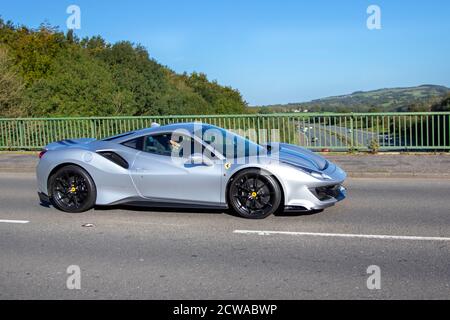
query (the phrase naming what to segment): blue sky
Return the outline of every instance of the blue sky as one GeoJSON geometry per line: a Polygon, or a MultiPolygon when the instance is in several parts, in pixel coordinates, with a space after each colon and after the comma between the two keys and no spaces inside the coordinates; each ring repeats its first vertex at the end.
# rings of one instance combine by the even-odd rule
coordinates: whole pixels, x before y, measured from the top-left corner
{"type": "Polygon", "coordinates": [[[156,60],[178,72],[202,71],[220,83],[239,89],[250,105],[282,103],[304,101],[327,96],[386,87],[437,84],[450,86],[450,18],[450,0],[415,1],[411,0],[372,1],[360,0],[325,1],[277,0],[139,0],[117,1],[109,0],[35,1],[16,0],[2,1],[0,14],[3,19],[34,27],[45,21],[66,31],[67,7],[73,3],[81,8],[81,29],[75,32],[81,37],[100,34],[109,42],[127,40],[144,45],[156,60]],[[367,30],[367,6],[375,4],[381,8],[381,30],[367,30]]]}

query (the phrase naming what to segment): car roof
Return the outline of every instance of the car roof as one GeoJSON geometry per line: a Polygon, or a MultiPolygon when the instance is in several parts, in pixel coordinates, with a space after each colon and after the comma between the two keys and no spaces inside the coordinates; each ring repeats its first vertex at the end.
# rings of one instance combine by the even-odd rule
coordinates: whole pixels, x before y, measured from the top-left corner
{"type": "Polygon", "coordinates": [[[212,128],[222,129],[218,127],[210,124],[199,122],[187,122],[185,123],[175,123],[162,126],[157,126],[149,128],[147,128],[136,131],[136,133],[143,134],[145,134],[157,132],[164,132],[178,130],[182,129],[186,130],[191,133],[193,133],[195,129],[201,127],[202,129],[207,128],[207,129],[212,128]]]}
{"type": "Polygon", "coordinates": [[[106,138],[110,141],[118,142],[119,143],[137,138],[142,136],[160,132],[172,132],[176,130],[185,130],[192,134],[195,130],[200,128],[203,129],[217,129],[224,130],[221,128],[210,124],[198,122],[187,122],[185,123],[178,123],[170,124],[162,126],[155,126],[150,128],[146,128],[121,134],[115,137],[106,138]]]}

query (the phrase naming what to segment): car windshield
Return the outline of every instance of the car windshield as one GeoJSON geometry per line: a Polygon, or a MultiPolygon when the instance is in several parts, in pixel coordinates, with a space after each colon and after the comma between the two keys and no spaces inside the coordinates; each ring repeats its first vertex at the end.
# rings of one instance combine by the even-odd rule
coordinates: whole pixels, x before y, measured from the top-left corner
{"type": "Polygon", "coordinates": [[[224,155],[227,158],[237,158],[250,157],[255,156],[262,155],[265,150],[262,146],[242,136],[227,130],[218,127],[212,126],[203,126],[203,141],[213,147],[217,151],[224,155]]]}

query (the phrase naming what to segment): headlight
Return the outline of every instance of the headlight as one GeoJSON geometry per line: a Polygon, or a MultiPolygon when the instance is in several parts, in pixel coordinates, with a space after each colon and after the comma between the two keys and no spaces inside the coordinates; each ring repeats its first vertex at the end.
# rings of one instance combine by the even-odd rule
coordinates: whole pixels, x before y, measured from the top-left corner
{"type": "Polygon", "coordinates": [[[331,180],[332,178],[326,174],[318,172],[313,171],[309,174],[312,176],[319,179],[327,180],[331,180]]]}
{"type": "Polygon", "coordinates": [[[308,174],[317,179],[326,180],[332,180],[332,178],[328,175],[324,173],[316,171],[310,169],[299,165],[284,161],[280,161],[283,163],[294,167],[308,174]]]}

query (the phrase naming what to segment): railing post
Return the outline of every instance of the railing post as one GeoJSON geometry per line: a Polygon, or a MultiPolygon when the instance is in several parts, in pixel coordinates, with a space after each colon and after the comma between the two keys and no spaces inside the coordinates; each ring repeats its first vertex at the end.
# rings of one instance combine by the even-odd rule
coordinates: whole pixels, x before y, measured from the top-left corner
{"type": "Polygon", "coordinates": [[[96,133],[95,120],[94,119],[90,119],[91,135],[92,138],[98,138],[96,137],[96,133]]]}
{"type": "Polygon", "coordinates": [[[257,118],[256,128],[257,142],[259,145],[260,141],[260,121],[261,115],[258,115],[257,118]]]}
{"type": "Polygon", "coordinates": [[[24,136],[24,122],[23,120],[19,120],[18,122],[19,132],[19,144],[21,145],[17,146],[21,148],[25,147],[24,136]]]}
{"type": "Polygon", "coordinates": [[[355,151],[359,151],[359,148],[358,141],[355,129],[356,128],[358,127],[357,122],[357,116],[353,114],[352,113],[353,121],[352,135],[353,139],[353,148],[355,151]]]}
{"type": "Polygon", "coordinates": [[[354,149],[354,115],[352,114],[350,118],[350,130],[351,134],[350,139],[350,145],[349,150],[351,153],[354,149]]]}

